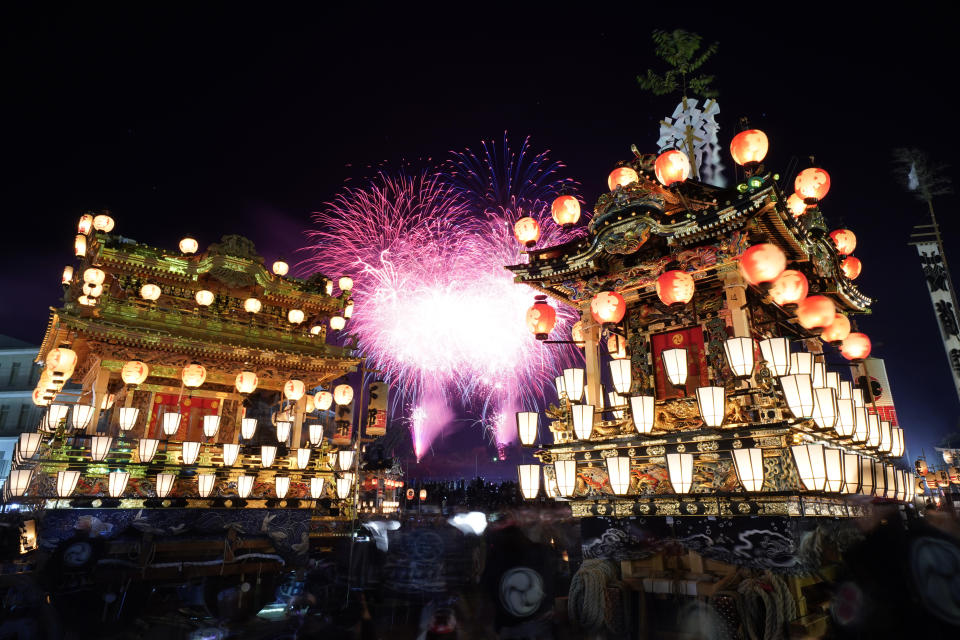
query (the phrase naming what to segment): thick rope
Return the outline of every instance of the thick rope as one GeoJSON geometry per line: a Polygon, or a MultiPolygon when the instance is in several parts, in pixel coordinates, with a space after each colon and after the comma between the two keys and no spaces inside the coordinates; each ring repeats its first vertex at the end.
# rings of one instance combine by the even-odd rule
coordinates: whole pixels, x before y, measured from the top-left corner
{"type": "Polygon", "coordinates": [[[607,586],[618,586],[616,567],[611,561],[600,559],[586,559],[572,579],[568,597],[568,614],[570,619],[589,632],[596,633],[602,632],[607,625],[613,628],[620,626],[613,620],[614,614],[606,592],[607,586]]]}
{"type": "Polygon", "coordinates": [[[785,581],[767,570],[762,579],[748,578],[742,581],[738,587],[740,616],[746,634],[749,640],[784,640],[787,636],[787,623],[796,618],[796,604],[785,581]]]}

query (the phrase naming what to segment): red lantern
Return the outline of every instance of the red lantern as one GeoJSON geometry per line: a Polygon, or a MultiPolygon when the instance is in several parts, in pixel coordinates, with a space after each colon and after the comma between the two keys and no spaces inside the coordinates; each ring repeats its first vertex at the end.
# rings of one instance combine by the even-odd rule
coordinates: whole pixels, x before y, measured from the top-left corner
{"type": "Polygon", "coordinates": [[[843,340],[840,351],[842,356],[849,360],[861,360],[869,356],[871,349],[871,341],[864,333],[851,333],[843,340]]]}
{"type": "Polygon", "coordinates": [[[535,336],[537,340],[546,340],[556,321],[556,313],[553,307],[546,303],[546,295],[537,295],[533,306],[527,311],[526,318],[527,327],[535,336]]]}
{"type": "Polygon", "coordinates": [[[564,229],[571,227],[579,220],[580,214],[580,205],[575,197],[568,195],[562,195],[555,199],[551,206],[551,212],[554,221],[564,229]]]}
{"type": "Polygon", "coordinates": [[[617,323],[623,318],[626,308],[625,300],[619,293],[611,291],[604,291],[595,295],[591,302],[591,310],[592,316],[596,322],[600,324],[611,323],[617,323]]]}
{"type": "Polygon", "coordinates": [[[638,182],[639,177],[636,171],[630,167],[619,167],[611,172],[608,177],[608,186],[610,191],[614,191],[619,187],[625,187],[630,184],[638,182]]]}
{"type": "Polygon", "coordinates": [[[516,237],[519,242],[529,248],[534,246],[540,237],[540,228],[538,223],[533,217],[522,217],[514,224],[514,232],[516,237]]]}
{"type": "Polygon", "coordinates": [[[661,301],[667,305],[683,305],[688,303],[692,299],[695,289],[694,279],[688,273],[678,270],[665,271],[658,278],[655,285],[656,292],[661,301]]]}
{"type": "Polygon", "coordinates": [[[791,214],[796,218],[804,214],[807,210],[807,206],[802,199],[795,193],[787,197],[786,205],[791,214]]]}
{"type": "Polygon", "coordinates": [[[821,339],[827,342],[837,344],[843,341],[850,334],[851,328],[849,319],[844,315],[837,313],[833,322],[827,327],[823,331],[821,335],[821,339]]]}
{"type": "Polygon", "coordinates": [[[808,291],[808,282],[803,273],[795,270],[784,270],[774,281],[769,293],[774,302],[782,307],[794,307],[806,298],[808,291]]]}
{"type": "Polygon", "coordinates": [[[832,300],[826,296],[818,295],[808,297],[799,304],[797,311],[797,317],[801,326],[807,329],[822,328],[828,327],[835,320],[836,314],[835,306],[832,300]]]}
{"type": "Polygon", "coordinates": [[[849,256],[841,262],[841,267],[846,277],[851,280],[855,280],[860,275],[862,268],[862,263],[857,257],[849,256]]]}
{"type": "Polygon", "coordinates": [[[736,135],[731,142],[730,148],[731,154],[735,162],[742,166],[754,165],[762,161],[768,152],[768,139],[765,133],[756,129],[750,129],[742,132],[736,135]]]}
{"type": "Polygon", "coordinates": [[[660,154],[656,159],[654,166],[657,179],[665,186],[669,186],[676,182],[682,182],[689,178],[691,171],[691,166],[690,161],[686,154],[677,150],[671,150],[660,154]]]}
{"type": "Polygon", "coordinates": [[[838,229],[830,232],[830,237],[833,241],[839,254],[844,255],[848,255],[852,254],[856,246],[856,237],[854,233],[847,229],[838,229]]]}
{"type": "Polygon", "coordinates": [[[770,243],[762,243],[749,248],[739,257],[739,263],[741,274],[750,284],[757,285],[775,280],[786,269],[786,256],[780,248],[770,243]]]}
{"type": "Polygon", "coordinates": [[[829,175],[825,170],[815,167],[811,167],[800,172],[795,179],[795,190],[797,195],[804,200],[806,204],[811,205],[815,204],[826,196],[830,187],[830,179],[829,175]]]}

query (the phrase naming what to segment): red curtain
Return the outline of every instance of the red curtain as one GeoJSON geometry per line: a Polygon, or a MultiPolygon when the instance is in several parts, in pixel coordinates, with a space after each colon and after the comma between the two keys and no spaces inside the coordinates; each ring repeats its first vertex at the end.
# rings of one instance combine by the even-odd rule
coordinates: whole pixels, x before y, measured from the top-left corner
{"type": "Polygon", "coordinates": [[[165,394],[157,393],[154,398],[150,421],[147,431],[151,438],[164,438],[161,415],[165,413],[180,412],[182,416],[178,432],[169,438],[176,440],[204,441],[202,422],[203,416],[218,414],[221,400],[215,398],[181,397],[176,394],[165,394]]]}
{"type": "Polygon", "coordinates": [[[709,385],[708,366],[706,360],[702,328],[698,326],[690,328],[653,335],[651,339],[651,346],[654,363],[656,394],[658,400],[680,397],[684,397],[684,390],[670,383],[666,376],[661,355],[664,350],[676,348],[687,348],[687,355],[688,373],[686,383],[686,395],[693,397],[697,387],[709,385]]]}

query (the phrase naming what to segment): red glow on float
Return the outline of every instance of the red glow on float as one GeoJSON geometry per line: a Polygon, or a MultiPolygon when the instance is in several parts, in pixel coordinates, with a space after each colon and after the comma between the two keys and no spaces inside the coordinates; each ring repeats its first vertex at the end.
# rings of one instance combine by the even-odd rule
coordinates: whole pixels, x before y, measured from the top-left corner
{"type": "Polygon", "coordinates": [[[846,277],[851,280],[855,280],[860,274],[862,270],[862,263],[857,257],[849,256],[841,262],[841,267],[846,277]]]}
{"type": "Polygon", "coordinates": [[[805,204],[815,204],[826,196],[830,187],[830,179],[829,175],[825,170],[814,167],[802,170],[797,176],[795,180],[795,190],[797,195],[804,200],[805,204]]]}
{"type": "Polygon", "coordinates": [[[529,329],[535,336],[537,340],[545,340],[554,327],[556,320],[556,312],[554,308],[547,303],[545,295],[539,295],[535,297],[535,304],[527,311],[526,318],[526,322],[529,329]]]}
{"type": "Polygon", "coordinates": [[[793,305],[797,305],[806,298],[808,291],[808,282],[803,273],[795,270],[784,270],[774,281],[769,293],[774,302],[782,307],[793,305]]]}
{"type": "Polygon", "coordinates": [[[623,318],[626,308],[625,300],[619,293],[611,291],[604,291],[595,295],[591,302],[591,315],[598,324],[617,323],[623,318]]]}
{"type": "Polygon", "coordinates": [[[851,333],[843,340],[840,351],[842,356],[849,360],[861,360],[869,356],[871,349],[871,342],[867,335],[860,333],[851,333]]]}
{"type": "Polygon", "coordinates": [[[694,279],[688,273],[677,270],[665,271],[658,278],[655,285],[656,292],[661,301],[667,305],[682,305],[687,303],[692,299],[695,289],[694,279]]]}
{"type": "Polygon", "coordinates": [[[822,328],[828,327],[835,320],[836,314],[835,306],[832,300],[826,296],[818,295],[808,297],[799,304],[797,311],[797,317],[801,326],[807,329],[822,328]]]}
{"type": "Polygon", "coordinates": [[[807,206],[802,199],[795,193],[787,197],[786,205],[791,214],[796,218],[804,214],[807,210],[807,206]]]}
{"type": "Polygon", "coordinates": [[[769,146],[768,139],[765,133],[756,129],[749,129],[741,132],[732,139],[730,147],[731,154],[735,162],[740,165],[744,166],[761,162],[767,154],[769,146]]]}
{"type": "Polygon", "coordinates": [[[551,206],[551,212],[554,221],[563,228],[568,228],[576,224],[580,217],[580,203],[575,197],[568,195],[561,195],[554,200],[551,206]]]}
{"type": "Polygon", "coordinates": [[[838,252],[842,255],[848,255],[852,254],[856,247],[856,237],[854,233],[847,229],[838,229],[833,231],[829,234],[835,245],[838,252]]]}
{"type": "Polygon", "coordinates": [[[656,159],[654,166],[657,179],[665,186],[669,186],[677,182],[682,182],[689,178],[691,171],[691,166],[690,161],[686,154],[677,150],[671,150],[660,154],[656,159]]]}
{"type": "Polygon", "coordinates": [[[618,167],[611,172],[608,177],[608,186],[610,191],[614,191],[619,187],[625,187],[630,184],[638,182],[639,176],[633,168],[629,167],[618,167]]]}
{"type": "Polygon", "coordinates": [[[749,247],[739,258],[739,263],[741,274],[750,284],[757,285],[762,283],[774,281],[786,268],[786,256],[780,248],[770,243],[763,243],[749,247]]]}
{"type": "Polygon", "coordinates": [[[534,246],[540,237],[540,229],[539,224],[533,217],[524,217],[517,220],[514,226],[514,232],[517,239],[520,243],[529,248],[534,246]]]}

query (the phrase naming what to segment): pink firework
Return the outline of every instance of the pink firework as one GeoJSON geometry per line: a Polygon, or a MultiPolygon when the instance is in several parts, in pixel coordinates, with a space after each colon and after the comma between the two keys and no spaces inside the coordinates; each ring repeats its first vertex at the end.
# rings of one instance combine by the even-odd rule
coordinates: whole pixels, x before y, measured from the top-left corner
{"type": "MultiPolygon", "coordinates": [[[[543,345],[528,331],[523,320],[535,294],[529,287],[516,285],[503,265],[521,263],[526,258],[512,234],[513,222],[524,214],[537,218],[542,230],[541,247],[570,239],[550,220],[549,207],[542,204],[524,211],[516,207],[478,212],[442,175],[391,176],[381,173],[362,188],[347,188],[316,217],[317,230],[310,232],[309,263],[329,276],[351,275],[355,310],[346,330],[357,339],[359,349],[388,379],[412,429],[415,452],[418,460],[458,412],[469,414],[492,430],[499,448],[516,438],[513,412],[540,407],[543,393],[562,367],[577,355],[568,345],[543,345]]],[[[554,334],[565,340],[576,317],[574,311],[562,306],[554,334]]]]}

